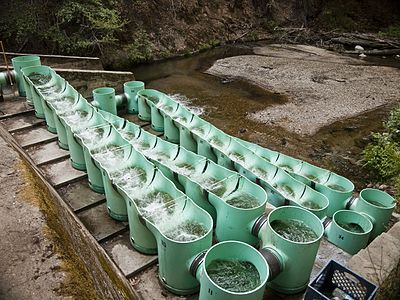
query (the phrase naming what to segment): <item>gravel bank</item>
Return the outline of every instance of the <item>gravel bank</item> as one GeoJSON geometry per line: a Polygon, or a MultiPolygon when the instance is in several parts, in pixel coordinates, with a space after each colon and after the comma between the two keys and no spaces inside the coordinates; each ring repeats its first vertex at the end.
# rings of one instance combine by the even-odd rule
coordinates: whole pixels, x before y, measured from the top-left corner
{"type": "Polygon", "coordinates": [[[389,67],[366,65],[360,60],[342,56],[322,49],[308,46],[283,46],[275,45],[254,49],[258,55],[237,56],[218,60],[206,73],[222,77],[232,77],[246,80],[277,93],[287,95],[289,100],[285,103],[268,106],[261,110],[249,113],[248,117],[261,123],[280,126],[295,133],[303,135],[313,135],[321,128],[338,120],[355,116],[389,103],[394,103],[400,99],[400,70],[389,67]]]}

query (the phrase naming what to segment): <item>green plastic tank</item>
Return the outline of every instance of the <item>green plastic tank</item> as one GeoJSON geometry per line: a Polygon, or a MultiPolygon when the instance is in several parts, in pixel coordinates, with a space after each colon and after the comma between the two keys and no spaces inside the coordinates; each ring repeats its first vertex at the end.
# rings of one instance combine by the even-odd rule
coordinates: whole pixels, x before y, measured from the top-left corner
{"type": "Polygon", "coordinates": [[[124,88],[124,92],[127,97],[128,101],[127,102],[127,112],[130,114],[137,114],[139,113],[138,104],[138,92],[139,92],[144,89],[145,85],[144,82],[140,81],[131,81],[129,82],[125,82],[123,86],[124,88]]]}
{"type": "Polygon", "coordinates": [[[290,173],[293,173],[295,169],[299,167],[301,165],[301,161],[292,157],[289,156],[282,153],[280,153],[275,162],[271,162],[281,168],[290,173]]]}
{"type": "Polygon", "coordinates": [[[209,199],[210,203],[214,206],[217,212],[217,218],[216,223],[215,236],[218,241],[236,240],[241,241],[254,246],[258,246],[259,240],[251,234],[251,229],[255,220],[265,212],[265,208],[267,201],[267,193],[259,186],[241,175],[228,177],[225,182],[227,189],[224,194],[220,196],[210,193],[209,199]]]}
{"type": "Polygon", "coordinates": [[[97,107],[99,107],[103,110],[111,113],[112,114],[117,115],[117,103],[115,99],[115,92],[114,88],[106,87],[99,87],[101,88],[97,88],[92,91],[94,103],[93,105],[97,107]]]}
{"type": "Polygon", "coordinates": [[[391,217],[393,211],[396,205],[396,200],[391,196],[385,192],[377,189],[367,188],[361,191],[359,197],[352,202],[348,203],[349,209],[356,211],[368,217],[373,224],[373,228],[370,235],[370,240],[372,240],[380,234],[385,231],[391,217]]]}
{"type": "Polygon", "coordinates": [[[57,130],[55,122],[54,114],[52,106],[49,104],[53,101],[59,98],[66,87],[66,81],[61,77],[57,74],[54,73],[49,83],[44,86],[36,88],[39,91],[41,103],[45,117],[46,122],[48,131],[57,134],[57,130]]]}
{"type": "Polygon", "coordinates": [[[330,242],[352,255],[356,254],[360,250],[367,246],[373,226],[370,220],[365,216],[358,212],[346,210],[340,210],[334,213],[333,217],[326,227],[325,230],[325,235],[330,242]]]}
{"type": "Polygon", "coordinates": [[[192,272],[200,283],[200,287],[199,300],[259,300],[263,299],[266,283],[270,275],[268,266],[263,256],[254,248],[242,242],[236,241],[226,241],[217,244],[210,248],[202,259],[200,265],[196,256],[191,265],[192,272]],[[227,272],[225,278],[219,275],[218,270],[215,270],[215,265],[232,265],[236,266],[238,263],[243,266],[252,265],[255,270],[247,276],[251,278],[246,278],[247,272],[241,268],[236,267],[240,272],[244,272],[241,282],[237,282],[238,279],[236,274],[227,272]],[[246,290],[247,285],[251,290],[246,290]],[[246,286],[238,286],[242,284],[246,284],[246,286]],[[252,274],[256,272],[259,274],[252,274]],[[236,290],[243,288],[243,290],[236,290]]]}
{"type": "Polygon", "coordinates": [[[212,244],[212,232],[213,224],[212,219],[209,214],[195,204],[182,193],[180,197],[174,197],[174,205],[164,209],[162,212],[159,211],[146,219],[147,226],[155,236],[157,241],[159,269],[159,277],[163,286],[173,293],[181,295],[193,294],[199,290],[199,283],[196,278],[191,275],[188,267],[193,257],[199,253],[210,248],[212,244]]]}
{"type": "MultiPolygon", "coordinates": [[[[142,185],[147,186],[151,180],[150,175],[154,174],[154,166],[147,161],[144,156],[136,151],[131,146],[129,155],[124,162],[117,165],[112,168],[102,168],[102,173],[107,204],[107,209],[110,216],[114,219],[120,221],[124,221],[128,220],[127,204],[128,202],[118,190],[116,184],[119,184],[128,178],[131,183],[136,180],[143,179],[142,185]],[[124,175],[123,174],[130,170],[136,168],[141,170],[134,174],[124,175]]],[[[129,190],[127,193],[132,192],[129,187],[124,188],[129,190]]]]}
{"type": "MultiPolygon", "coordinates": [[[[146,254],[157,254],[157,246],[155,237],[148,229],[135,202],[135,196],[143,194],[145,190],[150,190],[150,186],[154,178],[157,177],[162,176],[161,172],[157,169],[139,153],[134,150],[132,152],[131,158],[126,168],[142,168],[144,172],[143,175],[143,182],[141,186],[137,187],[131,187],[125,182],[117,181],[115,175],[110,177],[115,188],[123,197],[125,201],[127,211],[130,235],[130,242],[135,249],[140,252],[146,254]]],[[[124,172],[124,169],[120,170],[124,172]]]]}
{"type": "Polygon", "coordinates": [[[152,129],[153,129],[158,132],[163,132],[164,130],[164,115],[163,117],[164,112],[160,109],[167,101],[167,96],[163,93],[155,90],[151,90],[151,94],[147,93],[148,96],[146,101],[151,111],[151,118],[150,116],[151,125],[152,129]]]}
{"type": "Polygon", "coordinates": [[[323,184],[328,181],[329,177],[330,177],[331,173],[330,171],[322,168],[320,168],[309,163],[303,161],[299,166],[299,167],[294,169],[294,172],[290,175],[292,176],[296,179],[314,188],[316,183],[320,183],[323,184]]]}
{"type": "Polygon", "coordinates": [[[306,184],[305,189],[305,190],[303,194],[300,199],[297,200],[297,205],[298,205],[306,209],[314,214],[321,219],[322,219],[326,216],[328,208],[329,208],[329,201],[326,196],[316,191],[307,185],[306,184]]]}
{"type": "MultiPolygon", "coordinates": [[[[265,223],[259,227],[258,235],[261,240],[261,252],[267,260],[270,270],[275,270],[270,275],[267,285],[278,292],[286,294],[294,294],[302,291],[307,287],[324,230],[322,223],[319,218],[310,212],[302,208],[293,206],[286,206],[277,208],[270,213],[266,219],[265,223]]],[[[257,230],[253,231],[257,235],[257,230]]]]}
{"type": "Polygon", "coordinates": [[[80,97],[78,102],[68,111],[66,111],[59,115],[62,124],[66,129],[68,145],[72,167],[79,170],[86,171],[86,164],[85,162],[83,148],[81,144],[79,144],[74,135],[74,132],[82,128],[91,126],[90,121],[93,116],[95,111],[93,107],[82,97],[80,97]]]}
{"type": "Polygon", "coordinates": [[[181,118],[185,118],[189,117],[191,118],[184,123],[186,123],[190,122],[193,115],[183,106],[178,103],[177,108],[176,110],[168,114],[164,114],[164,136],[165,140],[166,140],[173,143],[180,143],[180,138],[179,123],[175,123],[175,119],[181,118]]]}
{"type": "Polygon", "coordinates": [[[64,113],[64,112],[77,104],[81,96],[69,83],[66,83],[66,86],[59,98],[59,101],[51,101],[48,105],[52,108],[54,123],[57,131],[58,143],[59,147],[63,149],[68,150],[68,143],[66,129],[60,119],[60,115],[64,113]]]}
{"type": "Polygon", "coordinates": [[[150,103],[157,104],[159,100],[159,98],[162,93],[156,90],[152,89],[143,89],[138,92],[138,116],[140,120],[147,121],[151,121],[151,110],[150,103]]]}
{"type": "Polygon", "coordinates": [[[11,59],[13,67],[17,74],[18,91],[20,96],[25,96],[27,97],[27,101],[28,103],[32,103],[32,96],[30,90],[30,89],[25,81],[21,70],[26,67],[30,67],[39,66],[41,65],[40,57],[38,56],[18,56],[11,59]]]}
{"type": "Polygon", "coordinates": [[[329,201],[329,206],[327,212],[327,216],[332,217],[336,211],[344,209],[346,204],[347,200],[351,197],[354,190],[354,185],[351,181],[346,178],[332,172],[328,180],[324,184],[318,183],[315,184],[315,189],[327,197],[329,201]]]}
{"type": "Polygon", "coordinates": [[[38,74],[42,75],[45,77],[50,78],[54,76],[54,72],[50,67],[44,66],[42,66],[38,65],[40,66],[25,67],[21,69],[21,72],[24,77],[24,80],[26,84],[26,89],[30,88],[30,93],[33,106],[34,106],[35,112],[36,117],[39,118],[44,119],[45,117],[42,105],[41,97],[36,88],[37,84],[36,86],[29,77],[38,74]]]}
{"type": "Polygon", "coordinates": [[[237,138],[235,138],[237,141],[246,147],[257,155],[271,163],[276,161],[278,158],[279,154],[280,153],[266,148],[264,148],[256,144],[237,138]]]}

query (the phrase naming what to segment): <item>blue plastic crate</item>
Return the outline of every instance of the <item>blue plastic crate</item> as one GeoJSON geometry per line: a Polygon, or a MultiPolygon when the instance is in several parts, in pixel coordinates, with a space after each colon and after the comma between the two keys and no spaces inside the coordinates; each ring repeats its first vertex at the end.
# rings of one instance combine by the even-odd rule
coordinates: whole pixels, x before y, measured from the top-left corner
{"type": "Polygon", "coordinates": [[[378,287],[361,276],[353,272],[332,259],[318,274],[308,286],[305,296],[305,300],[335,299],[339,300],[369,300],[374,298],[378,287]]]}

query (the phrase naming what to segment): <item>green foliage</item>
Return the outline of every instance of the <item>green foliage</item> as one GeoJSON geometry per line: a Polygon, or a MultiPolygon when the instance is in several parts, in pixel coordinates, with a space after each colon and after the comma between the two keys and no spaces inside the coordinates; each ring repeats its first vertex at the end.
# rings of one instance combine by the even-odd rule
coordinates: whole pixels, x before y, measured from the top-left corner
{"type": "Polygon", "coordinates": [[[49,32],[49,36],[53,41],[57,43],[58,47],[69,53],[73,53],[85,51],[93,52],[96,47],[101,52],[104,47],[117,41],[116,33],[120,31],[125,24],[121,18],[117,10],[113,8],[117,1],[110,1],[91,0],[87,1],[83,0],[69,0],[63,2],[56,14],[57,23],[53,26],[49,32]]]}
{"type": "Polygon", "coordinates": [[[398,145],[400,145],[400,107],[397,108],[391,111],[389,117],[387,121],[384,125],[385,125],[386,130],[390,136],[390,140],[391,140],[398,145]]]}
{"type": "Polygon", "coordinates": [[[218,46],[221,45],[221,41],[218,39],[212,39],[207,42],[200,43],[198,49],[199,52],[205,51],[218,46]]]}
{"type": "Polygon", "coordinates": [[[365,166],[370,170],[380,179],[389,179],[400,174],[400,152],[397,144],[392,141],[388,133],[374,133],[373,136],[373,142],[368,145],[363,152],[365,162],[365,166]]]}
{"type": "Polygon", "coordinates": [[[400,24],[396,24],[398,25],[394,25],[390,26],[384,30],[379,32],[379,35],[386,37],[400,38],[400,24]]]}
{"type": "Polygon", "coordinates": [[[41,44],[55,52],[67,54],[86,54],[95,52],[101,54],[104,48],[117,41],[118,32],[121,32],[125,24],[120,15],[118,7],[120,0],[70,0],[56,1],[34,0],[28,1],[17,0],[8,2],[3,9],[10,13],[9,18],[6,18],[0,13],[0,31],[6,33],[1,37],[10,41],[8,43],[14,43],[20,47],[26,45],[28,47],[37,44],[41,44]]]}
{"type": "Polygon", "coordinates": [[[128,46],[128,50],[127,52],[130,63],[134,64],[147,61],[152,57],[152,53],[151,44],[149,36],[145,30],[141,29],[139,29],[139,30],[135,32],[132,38],[133,38],[133,42],[128,46]]]}

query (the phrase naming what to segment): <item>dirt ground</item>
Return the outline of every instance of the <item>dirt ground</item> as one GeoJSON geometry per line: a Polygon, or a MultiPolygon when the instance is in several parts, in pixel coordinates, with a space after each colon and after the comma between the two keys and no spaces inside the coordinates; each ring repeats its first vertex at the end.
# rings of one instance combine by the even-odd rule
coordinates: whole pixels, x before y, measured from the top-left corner
{"type": "Polygon", "coordinates": [[[289,131],[302,135],[313,135],[320,129],[337,121],[356,116],[384,105],[398,101],[400,94],[398,83],[400,79],[400,70],[390,67],[369,65],[361,60],[345,57],[329,51],[309,46],[301,46],[271,45],[254,49],[256,55],[238,56],[218,60],[206,73],[223,77],[240,78],[288,97],[287,102],[269,106],[262,110],[256,111],[248,115],[248,118],[270,125],[280,126],[289,131]]]}
{"type": "Polygon", "coordinates": [[[0,279],[0,299],[14,300],[37,299],[45,300],[50,299],[72,299],[60,296],[56,293],[64,279],[64,274],[60,270],[61,258],[55,253],[54,246],[45,236],[45,230],[46,220],[36,204],[23,196],[24,181],[19,168],[21,161],[17,153],[0,136],[0,196],[0,268],[1,272],[0,279]]]}

